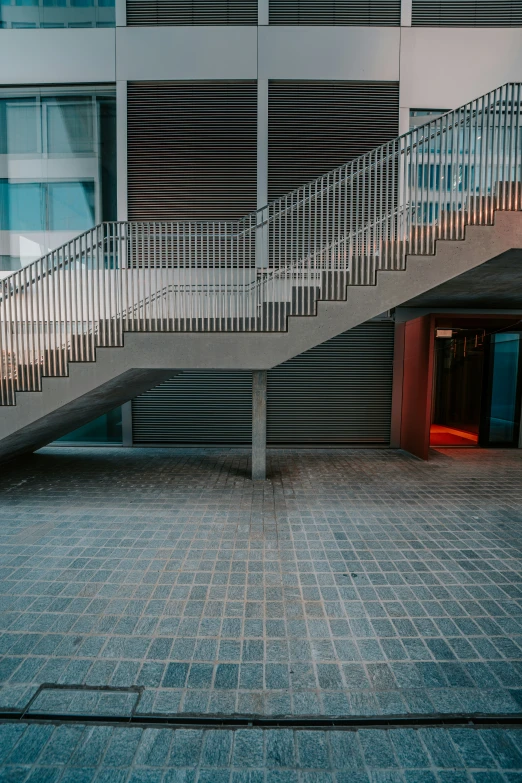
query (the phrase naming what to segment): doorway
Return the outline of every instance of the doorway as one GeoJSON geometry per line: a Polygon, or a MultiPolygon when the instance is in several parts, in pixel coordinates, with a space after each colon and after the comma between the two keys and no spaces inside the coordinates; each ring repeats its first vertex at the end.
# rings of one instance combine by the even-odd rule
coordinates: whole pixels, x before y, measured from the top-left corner
{"type": "Polygon", "coordinates": [[[474,327],[470,326],[435,328],[434,375],[430,443],[431,447],[455,447],[462,448],[485,447],[519,447],[522,384],[521,380],[522,368],[521,332],[509,329],[489,329],[485,327],[474,327]]]}

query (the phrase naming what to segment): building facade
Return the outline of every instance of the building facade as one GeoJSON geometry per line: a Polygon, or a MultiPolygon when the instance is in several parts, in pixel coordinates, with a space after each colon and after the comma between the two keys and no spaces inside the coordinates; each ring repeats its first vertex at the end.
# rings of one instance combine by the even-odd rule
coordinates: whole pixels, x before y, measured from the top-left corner
{"type": "MultiPolygon", "coordinates": [[[[234,220],[400,135],[505,83],[522,81],[522,0],[196,0],[40,0],[30,5],[11,1],[0,4],[0,273],[3,278],[101,221],[234,220]]],[[[488,356],[497,350],[484,319],[510,317],[516,325],[516,298],[487,293],[469,303],[443,292],[378,316],[268,371],[268,446],[338,447],[345,446],[389,447],[399,445],[397,417],[404,380],[404,360],[398,370],[407,322],[430,316],[432,334],[446,327],[446,337],[438,336],[441,359],[433,370],[440,393],[433,405],[434,444],[474,445],[483,412],[476,400],[453,400],[455,389],[471,384],[479,371],[491,406],[495,397],[495,377],[483,369],[485,334],[488,356]],[[462,324],[473,308],[474,323],[462,324]],[[440,325],[450,311],[455,319],[440,325]],[[470,359],[469,340],[477,356],[470,359]]],[[[67,437],[66,441],[152,445],[249,445],[252,429],[249,373],[188,370],[67,437]]],[[[519,343],[515,325],[512,339],[497,347],[514,379],[510,382],[512,428],[501,436],[486,439],[493,445],[518,445],[520,424],[519,343]]],[[[430,189],[440,190],[441,178],[455,176],[435,165],[423,172],[430,189]]],[[[428,198],[418,206],[432,219],[438,219],[428,198]]]]}

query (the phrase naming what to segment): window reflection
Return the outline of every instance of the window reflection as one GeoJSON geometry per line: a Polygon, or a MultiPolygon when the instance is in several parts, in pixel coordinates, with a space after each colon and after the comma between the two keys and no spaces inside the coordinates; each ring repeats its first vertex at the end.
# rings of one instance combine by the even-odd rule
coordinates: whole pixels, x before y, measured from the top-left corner
{"type": "Polygon", "coordinates": [[[103,220],[111,220],[116,218],[115,101],[113,89],[72,87],[60,90],[56,88],[33,90],[16,89],[0,90],[0,272],[10,271],[32,261],[103,220]]]}
{"type": "Polygon", "coordinates": [[[518,398],[519,378],[520,335],[516,333],[493,334],[491,341],[491,398],[489,418],[489,441],[496,444],[512,443],[515,433],[518,428],[519,404],[518,398]]]}
{"type": "Polygon", "coordinates": [[[48,154],[87,154],[94,152],[94,114],[95,106],[92,101],[58,101],[54,100],[45,106],[48,154]]]}
{"type": "Polygon", "coordinates": [[[6,126],[5,144],[1,150],[2,153],[25,154],[36,153],[38,150],[37,115],[36,108],[36,99],[29,99],[12,102],[6,102],[5,107],[6,116],[5,120],[6,126]]]}
{"type": "Polygon", "coordinates": [[[49,183],[48,189],[49,196],[48,201],[49,206],[48,211],[49,227],[50,231],[83,231],[91,227],[95,223],[94,182],[75,182],[63,183],[49,183]]]}
{"type": "Polygon", "coordinates": [[[114,0],[0,0],[0,28],[24,29],[37,28],[64,28],[115,27],[115,5],[114,0]]]}

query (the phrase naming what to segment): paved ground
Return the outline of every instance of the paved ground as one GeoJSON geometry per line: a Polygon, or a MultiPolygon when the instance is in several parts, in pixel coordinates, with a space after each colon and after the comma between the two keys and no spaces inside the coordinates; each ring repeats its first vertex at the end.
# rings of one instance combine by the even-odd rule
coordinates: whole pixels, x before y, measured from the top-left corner
{"type": "Polygon", "coordinates": [[[360,450],[271,452],[272,481],[252,484],[247,477],[247,452],[231,450],[104,450],[63,448],[46,450],[15,465],[3,466],[0,481],[0,708],[24,706],[40,684],[144,686],[137,712],[233,713],[279,715],[354,715],[445,712],[522,712],[522,452],[453,450],[437,453],[427,465],[398,452],[360,450]]]}
{"type": "Polygon", "coordinates": [[[67,725],[57,727],[46,725],[0,724],[0,781],[15,783],[519,783],[522,779],[522,730],[422,729],[367,730],[342,732],[243,729],[235,732],[223,730],[146,729],[126,727],[67,725]]]}

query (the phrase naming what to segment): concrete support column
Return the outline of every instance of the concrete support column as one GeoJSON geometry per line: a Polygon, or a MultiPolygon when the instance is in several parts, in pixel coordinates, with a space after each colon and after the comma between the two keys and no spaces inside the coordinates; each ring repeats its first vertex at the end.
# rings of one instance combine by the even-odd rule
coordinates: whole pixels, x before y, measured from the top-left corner
{"type": "Polygon", "coordinates": [[[267,419],[267,370],[262,371],[253,371],[252,376],[252,480],[266,480],[266,441],[267,419]]]}
{"type": "Polygon", "coordinates": [[[132,416],[132,401],[122,404],[122,443],[123,447],[131,448],[133,445],[132,416]]]}
{"type": "Polygon", "coordinates": [[[521,407],[520,418],[520,422],[519,437],[519,441],[518,448],[521,449],[522,449],[522,409],[521,407]]]}

